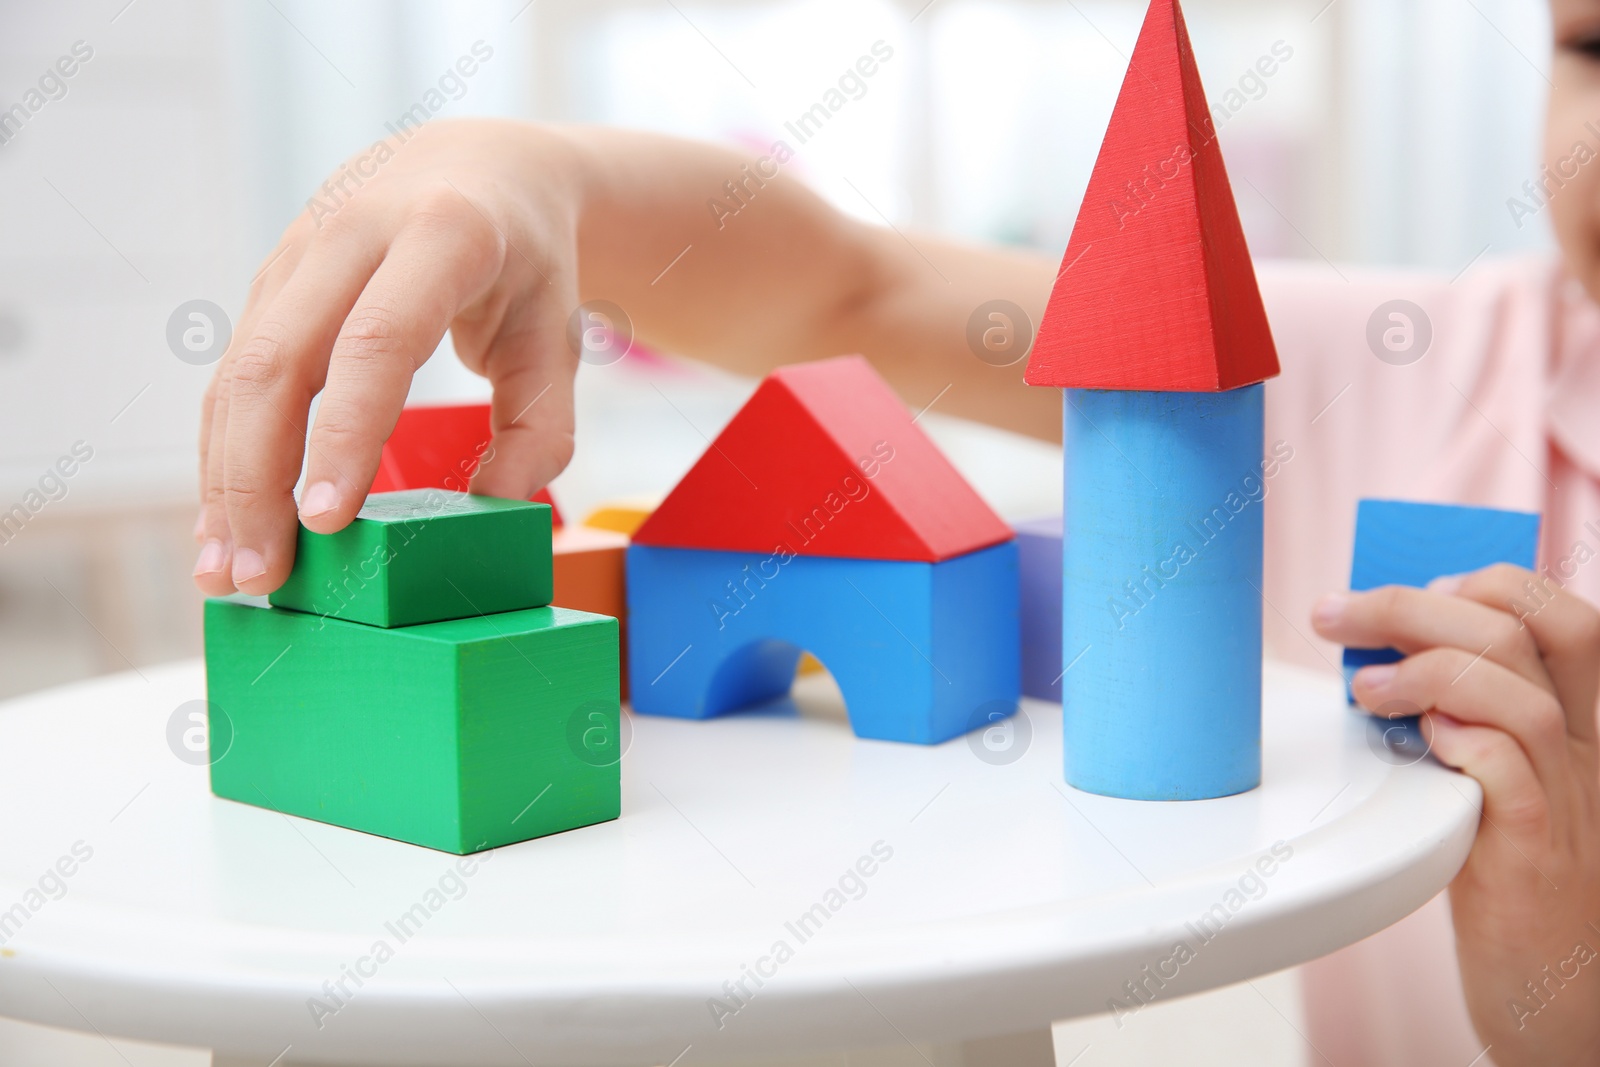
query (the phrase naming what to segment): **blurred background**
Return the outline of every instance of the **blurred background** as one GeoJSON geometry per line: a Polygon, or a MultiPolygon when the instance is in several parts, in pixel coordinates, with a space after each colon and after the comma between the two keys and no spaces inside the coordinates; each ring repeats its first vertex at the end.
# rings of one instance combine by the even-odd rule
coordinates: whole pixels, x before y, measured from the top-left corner
{"type": "MultiPolygon", "coordinates": [[[[12,1],[0,11],[0,299],[0,696],[199,652],[198,598],[190,588],[198,402],[211,368],[180,361],[168,343],[169,322],[183,305],[201,299],[237,316],[249,282],[283,229],[340,161],[421,102],[439,117],[486,115],[641,127],[741,146],[759,156],[876,41],[893,50],[864,92],[803,147],[793,168],[846,213],[979,241],[1032,246],[1056,254],[1064,247],[1144,11],[1140,0],[352,0],[335,4],[298,0],[113,0],[26,5],[12,1]],[[75,450],[91,454],[71,478],[40,484],[47,469],[75,450]],[[440,83],[459,57],[488,49],[474,76],[440,83]]],[[[1481,257],[1550,247],[1542,216],[1517,227],[1506,205],[1537,172],[1541,107],[1549,68],[1547,11],[1529,0],[1187,0],[1185,10],[1251,245],[1257,256],[1407,265],[1453,275],[1481,257]]],[[[604,496],[666,490],[753,384],[651,361],[626,360],[581,374],[578,459],[554,487],[559,504],[580,516],[604,496]],[[648,456],[629,451],[647,432],[648,456]]],[[[1015,519],[1060,506],[1057,451],[937,418],[924,422],[1003,514],[1015,519]]],[[[1210,1026],[1233,1026],[1244,1010],[1269,1044],[1248,1062],[1302,1062],[1287,983],[1202,1013],[1210,1026]]],[[[444,351],[418,377],[414,399],[478,398],[486,391],[444,351]]],[[[139,1049],[74,1049],[39,1063],[133,1063],[139,1049]]],[[[24,1063],[20,1029],[0,1028],[0,1063],[24,1063]]],[[[1203,1062],[1192,1038],[1179,1061],[1203,1062]]]]}

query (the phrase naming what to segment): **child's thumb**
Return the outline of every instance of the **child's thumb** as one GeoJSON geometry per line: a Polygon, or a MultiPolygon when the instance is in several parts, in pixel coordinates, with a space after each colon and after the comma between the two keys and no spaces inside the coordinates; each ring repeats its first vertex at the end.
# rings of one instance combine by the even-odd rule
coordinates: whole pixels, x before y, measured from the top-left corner
{"type": "Polygon", "coordinates": [[[512,313],[485,355],[484,366],[493,388],[491,411],[492,440],[472,481],[473,493],[516,499],[528,499],[563,470],[572,457],[574,441],[574,407],[573,386],[577,360],[565,344],[564,323],[554,300],[543,300],[540,307],[519,313],[535,321],[517,323],[518,313],[512,313]]]}

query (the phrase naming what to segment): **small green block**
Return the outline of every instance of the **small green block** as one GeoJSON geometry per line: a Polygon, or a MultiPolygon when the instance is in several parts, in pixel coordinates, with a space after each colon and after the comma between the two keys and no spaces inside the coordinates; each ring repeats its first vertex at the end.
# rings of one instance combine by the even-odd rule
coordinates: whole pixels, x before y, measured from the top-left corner
{"type": "Polygon", "coordinates": [[[257,598],[209,599],[204,612],[212,743],[227,746],[211,763],[211,791],[221,797],[462,855],[617,818],[620,808],[618,631],[615,618],[549,607],[386,630],[267,606],[257,598]]]}
{"type": "Polygon", "coordinates": [[[300,528],[295,566],[288,580],[268,598],[272,605],[382,627],[398,627],[545,606],[552,600],[551,509],[547,504],[471,495],[439,489],[417,489],[371,495],[351,525],[336,534],[324,535],[300,528]]]}

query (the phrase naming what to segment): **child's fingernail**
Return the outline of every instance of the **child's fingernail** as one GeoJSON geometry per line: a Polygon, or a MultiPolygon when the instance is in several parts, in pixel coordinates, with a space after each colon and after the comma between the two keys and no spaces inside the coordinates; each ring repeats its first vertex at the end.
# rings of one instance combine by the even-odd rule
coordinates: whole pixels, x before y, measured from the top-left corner
{"type": "Polygon", "coordinates": [[[1397,668],[1392,665],[1377,665],[1363,668],[1354,675],[1354,684],[1370,692],[1380,692],[1388,688],[1392,683],[1397,673],[1397,668]]]}
{"type": "Polygon", "coordinates": [[[235,552],[232,573],[233,582],[236,586],[264,574],[266,569],[265,563],[261,555],[252,549],[239,549],[235,552]]]}
{"type": "Polygon", "coordinates": [[[1314,621],[1321,624],[1336,624],[1342,617],[1350,599],[1347,594],[1335,593],[1325,596],[1317,602],[1312,613],[1314,621]]]}
{"type": "Polygon", "coordinates": [[[302,516],[307,518],[319,516],[335,510],[340,504],[340,495],[338,490],[331,482],[319,482],[308,487],[301,502],[300,512],[302,516]]]}
{"type": "Polygon", "coordinates": [[[220,541],[215,539],[205,542],[200,552],[192,575],[197,577],[222,572],[226,563],[226,550],[220,541]]]}
{"type": "Polygon", "coordinates": [[[1440,576],[1427,584],[1427,590],[1442,594],[1451,595],[1456,594],[1461,589],[1464,582],[1463,576],[1457,575],[1440,576]]]}

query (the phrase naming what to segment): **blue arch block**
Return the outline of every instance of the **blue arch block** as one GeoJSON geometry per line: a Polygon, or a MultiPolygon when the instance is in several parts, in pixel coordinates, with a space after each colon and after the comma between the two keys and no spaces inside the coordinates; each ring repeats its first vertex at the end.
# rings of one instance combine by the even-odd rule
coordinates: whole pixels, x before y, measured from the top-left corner
{"type": "Polygon", "coordinates": [[[702,720],[780,696],[789,690],[801,650],[811,651],[830,669],[844,696],[854,732],[860,737],[928,744],[943,742],[1015,711],[1020,687],[1017,548],[1012,541],[935,563],[764,555],[722,551],[631,545],[626,556],[633,710],[640,713],[702,720]]]}
{"type": "Polygon", "coordinates": [[[1191,800],[1235,794],[1259,785],[1261,764],[1262,578],[1264,475],[1262,385],[1215,393],[1068,390],[1064,392],[1065,517],[1063,661],[1072,665],[1063,678],[1065,779],[1085,791],[1132,799],[1191,800]]]}

